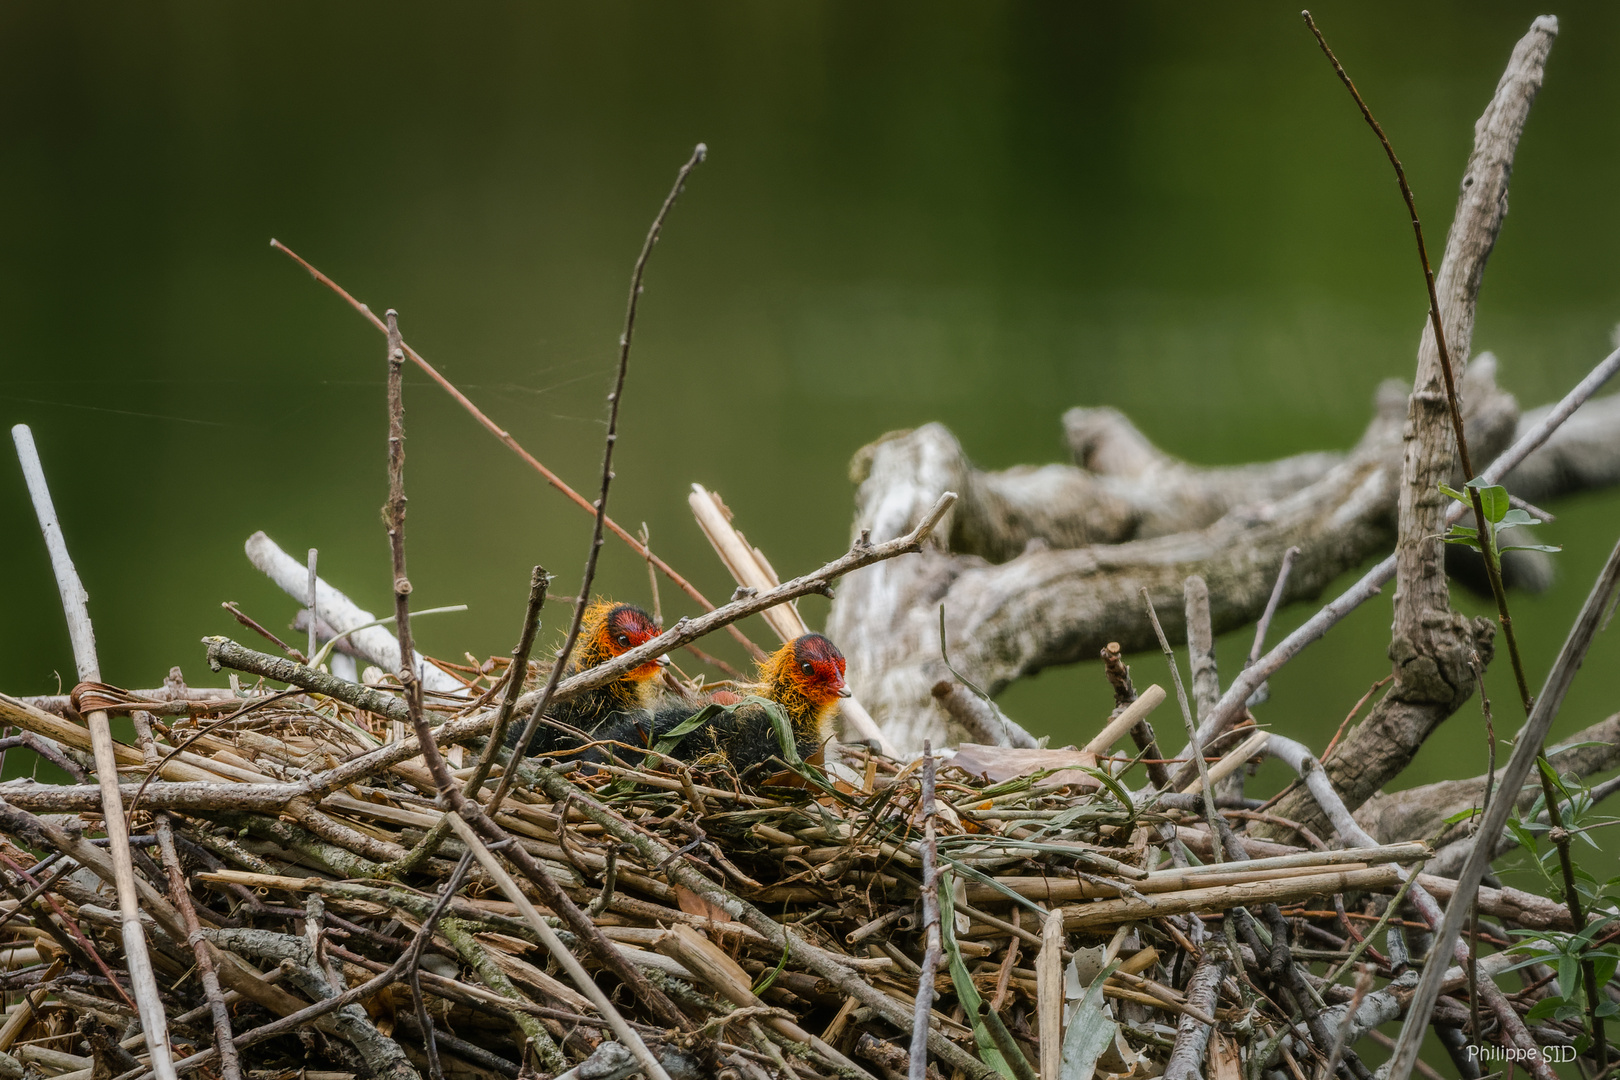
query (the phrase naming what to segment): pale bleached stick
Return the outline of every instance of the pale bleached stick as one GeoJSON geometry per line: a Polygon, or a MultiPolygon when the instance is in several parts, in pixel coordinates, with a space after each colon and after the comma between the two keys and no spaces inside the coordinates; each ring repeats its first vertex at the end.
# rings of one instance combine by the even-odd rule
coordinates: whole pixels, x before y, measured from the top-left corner
{"type": "Polygon", "coordinates": [[[1106,754],[1115,743],[1163,702],[1167,695],[1161,686],[1153,683],[1085,745],[1082,751],[1100,755],[1106,754]]]}
{"type": "MultiPolygon", "coordinates": [[[[687,501],[698,524],[726,568],[741,586],[765,592],[781,583],[761,551],[748,543],[743,534],[732,525],[732,513],[717,493],[706,490],[702,485],[694,483],[687,501]]],[[[761,612],[762,617],[781,641],[790,641],[809,632],[793,601],[761,612]]]]}
{"type": "MultiPolygon", "coordinates": [[[[310,597],[308,568],[282,549],[261,530],[246,540],[245,551],[251,563],[292,598],[312,609],[319,608],[322,620],[340,633],[366,627],[351,634],[348,639],[359,653],[385,671],[398,671],[401,665],[397,640],[386,626],[367,626],[377,621],[376,616],[360,607],[323,579],[316,577],[316,597],[310,597]]],[[[417,653],[414,658],[418,676],[424,688],[438,693],[464,695],[466,687],[449,675],[428,663],[417,653]]]]}
{"type": "MultiPolygon", "coordinates": [[[[119,789],[117,763],[107,712],[91,711],[86,717],[102,798],[101,808],[117,885],[124,948],[133,992],[150,1049],[152,1071],[159,1080],[174,1080],[176,1075],[168,1039],[167,1019],[148,953],[129,843],[128,826],[119,789]]],[[[100,667],[87,605],[88,597],[69,555],[30,428],[20,423],[11,429],[26,482],[45,539],[67,619],[80,682],[101,682],[100,667]]]]}
{"type": "Polygon", "coordinates": [[[318,650],[317,628],[320,622],[318,579],[317,569],[318,549],[311,547],[308,551],[308,565],[307,600],[310,615],[308,631],[308,644],[306,656],[313,663],[318,650]]]}
{"type": "Polygon", "coordinates": [[[1301,549],[1297,546],[1291,546],[1285,550],[1273,589],[1260,619],[1257,623],[1251,652],[1244,666],[1252,665],[1260,659],[1266,636],[1273,618],[1280,605],[1293,564],[1301,549]]]}
{"type": "MultiPolygon", "coordinates": [[[[763,594],[780,586],[780,579],[762,552],[748,543],[746,539],[731,523],[732,514],[718,495],[695,483],[688,501],[697,522],[723,563],[739,585],[763,594]]],[[[874,743],[885,755],[893,757],[898,754],[879,726],[856,697],[852,696],[840,702],[840,711],[858,738],[874,743]]],[[[788,642],[809,632],[794,603],[790,601],[759,612],[781,641],[788,642]]]]}
{"type": "MultiPolygon", "coordinates": [[[[1265,747],[1270,738],[1269,731],[1258,731],[1245,740],[1240,746],[1227,754],[1208,770],[1208,779],[1211,784],[1216,784],[1242,767],[1252,758],[1259,754],[1265,747]]],[[[1202,780],[1194,780],[1181,790],[1183,794],[1195,794],[1202,788],[1202,780]]]]}

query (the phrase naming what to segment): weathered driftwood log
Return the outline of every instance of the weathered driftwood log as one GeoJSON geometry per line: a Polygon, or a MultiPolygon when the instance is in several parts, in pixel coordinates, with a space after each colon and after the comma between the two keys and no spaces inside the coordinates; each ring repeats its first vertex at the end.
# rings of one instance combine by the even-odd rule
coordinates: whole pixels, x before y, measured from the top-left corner
{"type": "MultiPolygon", "coordinates": [[[[857,455],[857,530],[871,529],[873,537],[902,536],[946,489],[963,495],[917,559],[851,573],[840,588],[827,628],[847,656],[861,696],[898,745],[914,748],[924,739],[956,736],[948,714],[930,704],[933,685],[951,677],[940,656],[939,606],[945,604],[949,654],[959,670],[992,692],[1048,666],[1093,659],[1110,640],[1134,651],[1154,644],[1138,591],[1147,587],[1168,634],[1185,637],[1183,581],[1195,573],[1208,583],[1212,624],[1218,634],[1259,617],[1287,547],[1301,548],[1284,596],[1289,601],[1315,597],[1333,578],[1393,541],[1405,392],[1388,383],[1378,394],[1374,418],[1357,446],[1346,455],[1314,454],[1234,469],[1199,470],[1153,450],[1123,418],[1108,411],[1088,422],[1089,467],[1057,465],[992,472],[976,469],[952,434],[938,423],[888,437],[857,455]],[[1206,474],[1213,494],[1175,506],[1206,474]],[[1239,485],[1246,483],[1254,498],[1238,501],[1239,485]],[[1098,474],[1093,468],[1126,468],[1127,472],[1098,474]]],[[[1505,447],[1517,427],[1517,403],[1494,385],[1494,364],[1475,363],[1467,384],[1469,432],[1484,455],[1505,447]]],[[[1079,421],[1074,410],[1067,417],[1072,433],[1079,421]]]]}
{"type": "MultiPolygon", "coordinates": [[[[1208,583],[1212,624],[1217,634],[1256,619],[1264,607],[1286,547],[1301,547],[1283,599],[1313,598],[1338,574],[1391,545],[1403,478],[1419,517],[1439,519],[1438,480],[1456,481],[1452,440],[1445,427],[1419,449],[1408,443],[1420,422],[1446,413],[1431,331],[1425,329],[1416,397],[1388,384],[1380,390],[1375,418],[1349,453],[1307,453],[1264,464],[1201,469],[1156,449],[1126,418],[1110,408],[1072,409],[1063,418],[1074,463],[987,471],[974,467],[956,438],[938,423],[887,436],[856,454],[851,477],[859,484],[855,528],[880,539],[906,532],[944,489],[963,496],[919,558],[864,570],[845,578],[827,626],[848,657],[857,692],[897,745],[956,736],[951,716],[933,703],[929,690],[948,674],[940,658],[939,608],[944,604],[950,659],[966,676],[992,692],[1048,666],[1093,659],[1110,640],[1132,650],[1153,644],[1138,592],[1145,586],[1168,633],[1184,639],[1183,581],[1196,573],[1208,583]]],[[[1534,30],[1521,42],[1476,135],[1455,223],[1437,284],[1449,342],[1459,370],[1468,350],[1479,283],[1505,209],[1509,165],[1552,35],[1534,30]]],[[[1524,462],[1509,484],[1531,500],[1620,480],[1620,407],[1606,402],[1524,462]]],[[[1490,647],[1486,625],[1397,632],[1403,664],[1418,655],[1443,657],[1438,685],[1422,687],[1414,669],[1391,692],[1394,701],[1412,700],[1424,719],[1402,714],[1411,747],[1459,703],[1467,688],[1456,667],[1490,647]]],[[[1515,401],[1494,385],[1494,362],[1486,353],[1463,374],[1463,399],[1473,457],[1482,464],[1510,442],[1522,423],[1515,401]]],[[[1443,559],[1440,544],[1414,539],[1404,556],[1408,564],[1443,559]]],[[[1403,606],[1430,610],[1436,585],[1403,606]]],[[[1377,785],[1351,799],[1357,806],[1377,785]]]]}

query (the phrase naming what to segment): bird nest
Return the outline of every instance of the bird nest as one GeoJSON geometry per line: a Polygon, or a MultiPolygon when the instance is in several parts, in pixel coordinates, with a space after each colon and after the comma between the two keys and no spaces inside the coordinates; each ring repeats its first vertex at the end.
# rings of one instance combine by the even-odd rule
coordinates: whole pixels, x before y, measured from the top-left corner
{"type": "MultiPolygon", "coordinates": [[[[132,982],[91,755],[90,714],[132,718],[136,738],[114,744],[130,814],[132,866],[177,1068],[220,1072],[219,1038],[228,1031],[253,1077],[628,1075],[640,1065],[626,1032],[672,1076],[904,1076],[914,1020],[923,1017],[932,1069],[943,1075],[1160,1076],[1180,1029],[1202,1026],[1211,1062],[1316,1073],[1358,992],[1330,978],[1362,955],[1379,916],[1368,898],[1400,889],[1400,865],[1425,855],[1423,845],[1276,853],[1217,862],[1198,800],[1172,795],[1140,805],[1123,786],[1127,763],[1076,751],[964,748],[953,758],[900,760],[834,743],[819,763],[790,762],[758,785],[623,746],[600,765],[571,767],[555,758],[521,762],[499,807],[489,803],[510,756],[468,736],[445,764],[492,826],[481,835],[452,812],[409,735],[371,698],[259,686],[194,691],[177,681],[144,695],[86,683],[67,699],[0,699],[0,718],[79,783],[0,785],[8,937],[0,982],[15,1001],[0,1032],[0,1074],[132,1079],[154,1074],[132,982]],[[1291,966],[1313,1021],[1270,992],[1277,962],[1291,966]],[[1332,948],[1300,949],[1305,934],[1332,948]]],[[[462,699],[428,700],[428,713],[448,738],[503,691],[510,660],[437,667],[465,684],[462,699]]],[[[367,692],[397,703],[386,685],[367,692]]]]}

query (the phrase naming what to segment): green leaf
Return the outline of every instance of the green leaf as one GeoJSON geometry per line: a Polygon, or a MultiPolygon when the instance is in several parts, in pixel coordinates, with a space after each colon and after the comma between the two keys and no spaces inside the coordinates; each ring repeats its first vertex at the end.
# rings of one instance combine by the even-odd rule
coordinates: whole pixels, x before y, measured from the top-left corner
{"type": "Polygon", "coordinates": [[[1130,795],[1111,774],[1105,769],[1086,766],[1079,766],[1083,771],[1093,776],[1103,783],[1127,811],[1134,822],[1135,816],[1135,804],[1130,795]]]}
{"type": "Polygon", "coordinates": [[[981,997],[972,981],[955,936],[954,900],[952,886],[953,874],[946,870],[937,879],[940,910],[942,942],[947,957],[951,979],[959,1002],[972,1025],[980,1059],[1008,1080],[1018,1080],[997,1047],[990,1033],[978,1019],[981,997]]]}
{"type": "Polygon", "coordinates": [[[1444,819],[1443,824],[1450,826],[1470,819],[1481,814],[1481,809],[1476,807],[1467,809],[1456,813],[1444,819]]]}
{"type": "Polygon", "coordinates": [[[1614,1016],[1620,1012],[1620,1002],[1617,1002],[1612,999],[1605,996],[1596,1009],[1596,1015],[1600,1018],[1606,1018],[1614,1016]]]}
{"type": "Polygon", "coordinates": [[[773,983],[785,968],[790,958],[791,948],[790,942],[792,938],[785,938],[784,950],[781,957],[775,968],[764,976],[752,989],[752,993],[756,996],[763,994],[773,983]]]}
{"type": "Polygon", "coordinates": [[[1554,757],[1567,751],[1580,748],[1599,747],[1607,747],[1612,744],[1602,740],[1584,740],[1579,742],[1561,743],[1547,748],[1545,752],[1549,758],[1554,757]]]}
{"type": "Polygon", "coordinates": [[[1461,503],[1470,503],[1470,497],[1463,492],[1451,487],[1445,483],[1441,483],[1437,485],[1441,492],[1451,498],[1461,503]]]}
{"type": "Polygon", "coordinates": [[[1022,904],[1039,916],[1045,917],[1045,910],[1038,903],[1013,889],[1001,879],[992,876],[964,862],[958,862],[941,852],[940,859],[956,872],[969,879],[999,890],[1012,902],[1022,904]]]}
{"type": "Polygon", "coordinates": [[[1537,768],[1547,780],[1552,789],[1557,792],[1561,802],[1566,801],[1570,798],[1570,793],[1561,775],[1546,758],[1543,756],[1536,759],[1537,768]]]}
{"type": "Polygon", "coordinates": [[[1555,545],[1508,545],[1500,548],[1499,550],[1504,552],[1517,550],[1536,551],[1547,553],[1558,553],[1562,551],[1562,547],[1555,545]]]}
{"type": "Polygon", "coordinates": [[[1620,917],[1620,913],[1609,913],[1600,918],[1594,920],[1570,939],[1583,947],[1590,944],[1598,934],[1616,919],[1620,917]]]}
{"type": "Polygon", "coordinates": [[[1466,486],[1477,491],[1486,519],[1493,524],[1501,522],[1510,508],[1510,501],[1506,488],[1499,485],[1486,485],[1481,481],[1477,479],[1468,482],[1466,486]]]}
{"type": "Polygon", "coordinates": [[[725,706],[715,703],[707,705],[664,735],[653,748],[656,753],[666,755],[672,752],[686,735],[701,728],[714,717],[727,710],[725,706]]]}
{"type": "Polygon", "coordinates": [[[1542,952],[1537,952],[1507,967],[1499,969],[1497,974],[1506,974],[1532,965],[1545,963],[1549,958],[1549,954],[1542,952]]]}
{"type": "Polygon", "coordinates": [[[791,768],[803,764],[797,748],[797,738],[791,723],[784,710],[779,704],[766,698],[750,695],[743,700],[747,703],[753,703],[764,709],[771,720],[783,759],[791,768]]]}
{"type": "Polygon", "coordinates": [[[1535,842],[1534,838],[1522,821],[1516,818],[1510,818],[1507,824],[1507,829],[1518,843],[1528,850],[1534,850],[1535,842]]]}
{"type": "Polygon", "coordinates": [[[1068,1010],[1063,1037],[1059,1080],[1088,1080],[1093,1076],[1097,1060],[1114,1042],[1118,1025],[1103,1012],[1103,986],[1120,962],[1116,960],[1099,973],[1092,981],[1083,998],[1068,1010]]]}
{"type": "Polygon", "coordinates": [[[1517,508],[1511,508],[1504,516],[1499,525],[1501,529],[1505,529],[1517,527],[1528,527],[1543,524],[1540,520],[1534,517],[1525,510],[1517,508]]]}
{"type": "Polygon", "coordinates": [[[1566,998],[1573,998],[1579,987],[1579,961],[1574,955],[1563,954],[1558,957],[1557,968],[1557,979],[1561,995],[1566,998]]]}
{"type": "Polygon", "coordinates": [[[1536,1003],[1525,1015],[1525,1021],[1533,1021],[1543,1019],[1553,1015],[1560,1008],[1564,1005],[1564,999],[1556,996],[1549,996],[1536,1003]]]}

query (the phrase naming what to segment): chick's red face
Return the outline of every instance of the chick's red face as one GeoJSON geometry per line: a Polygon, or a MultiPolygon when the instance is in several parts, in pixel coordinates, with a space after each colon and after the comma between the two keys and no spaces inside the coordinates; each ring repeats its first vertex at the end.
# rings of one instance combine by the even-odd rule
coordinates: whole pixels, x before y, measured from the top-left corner
{"type": "MultiPolygon", "coordinates": [[[[632,605],[624,604],[614,608],[604,621],[602,631],[608,653],[613,656],[618,656],[655,638],[660,632],[650,615],[641,609],[632,605]]],[[[661,659],[653,659],[629,673],[630,677],[636,679],[648,679],[656,677],[663,666],[661,659]]]]}
{"type": "Polygon", "coordinates": [[[837,648],[827,639],[818,634],[809,634],[797,639],[794,644],[794,677],[804,693],[820,704],[828,704],[840,698],[850,696],[845,681],[846,661],[837,648]]]}

